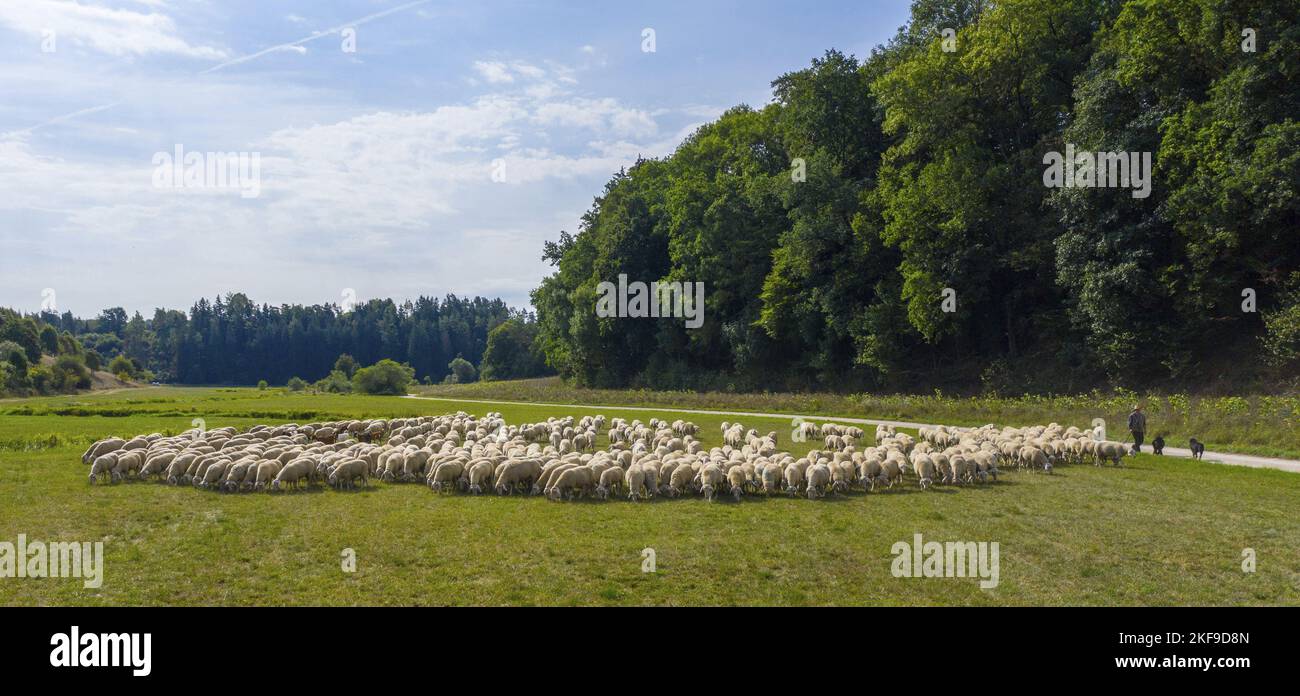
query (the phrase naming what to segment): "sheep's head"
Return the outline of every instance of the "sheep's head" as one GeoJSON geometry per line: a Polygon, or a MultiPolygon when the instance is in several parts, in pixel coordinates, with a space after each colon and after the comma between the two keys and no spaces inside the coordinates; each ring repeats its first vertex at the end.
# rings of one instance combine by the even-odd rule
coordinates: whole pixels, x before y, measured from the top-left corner
{"type": "Polygon", "coordinates": [[[739,486],[733,486],[732,489],[732,493],[734,500],[738,502],[741,500],[743,493],[743,489],[739,486]]]}

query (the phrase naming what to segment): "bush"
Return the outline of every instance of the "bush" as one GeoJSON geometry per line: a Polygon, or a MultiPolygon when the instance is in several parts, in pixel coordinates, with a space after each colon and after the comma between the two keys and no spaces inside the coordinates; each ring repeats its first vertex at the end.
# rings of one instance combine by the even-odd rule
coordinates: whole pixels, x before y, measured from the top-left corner
{"type": "Polygon", "coordinates": [[[374,365],[358,369],[354,375],[352,382],[355,390],[364,394],[404,395],[414,378],[414,370],[407,365],[401,364],[389,359],[383,359],[374,365]]]}
{"type": "Polygon", "coordinates": [[[135,378],[137,372],[137,368],[134,362],[124,354],[120,354],[113,359],[109,364],[108,370],[125,381],[129,381],[135,378]]]}
{"type": "Polygon", "coordinates": [[[87,369],[96,370],[100,370],[103,366],[102,358],[98,353],[92,350],[87,350],[84,358],[87,369]]]}
{"type": "Polygon", "coordinates": [[[32,387],[38,394],[48,394],[52,392],[53,375],[51,371],[44,366],[39,365],[28,369],[28,377],[32,387]]]}
{"type": "Polygon", "coordinates": [[[54,390],[62,392],[74,391],[80,389],[89,389],[92,383],[90,372],[79,357],[72,355],[64,355],[57,358],[51,370],[51,386],[54,390]]]}
{"type": "Polygon", "coordinates": [[[288,380],[286,386],[289,391],[297,392],[302,391],[307,387],[307,383],[299,377],[295,376],[288,380]]]}
{"type": "Polygon", "coordinates": [[[451,372],[448,376],[448,383],[470,383],[476,381],[477,374],[473,364],[458,355],[448,366],[451,372]]]}
{"type": "Polygon", "coordinates": [[[350,393],[352,390],[352,383],[342,371],[334,370],[328,376],[317,381],[313,386],[317,391],[329,393],[350,393]]]}
{"type": "Polygon", "coordinates": [[[349,379],[353,378],[359,367],[358,363],[350,354],[344,353],[339,356],[334,366],[334,370],[341,372],[349,379]]]}
{"type": "Polygon", "coordinates": [[[265,380],[260,380],[257,384],[257,388],[261,391],[265,391],[269,386],[268,382],[265,380]]]}
{"type": "Polygon", "coordinates": [[[0,341],[0,361],[6,361],[17,370],[25,377],[30,364],[27,354],[24,348],[16,342],[9,340],[0,341]]]}

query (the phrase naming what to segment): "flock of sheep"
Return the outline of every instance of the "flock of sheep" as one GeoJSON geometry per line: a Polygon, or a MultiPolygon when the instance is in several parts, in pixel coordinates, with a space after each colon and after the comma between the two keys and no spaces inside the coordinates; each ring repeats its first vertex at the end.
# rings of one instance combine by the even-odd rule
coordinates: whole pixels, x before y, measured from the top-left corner
{"type": "Polygon", "coordinates": [[[1093,432],[1055,424],[1025,428],[921,427],[918,439],[883,425],[876,428],[873,446],[860,447],[866,433],[850,425],[801,423],[791,436],[797,441],[820,440],[824,446],[799,457],[779,450],[775,431],[765,435],[736,423],[722,423],[722,446],[707,448],[696,438],[698,427],[688,421],[636,420],[598,416],[551,418],[543,422],[508,425],[498,412],[479,418],[462,412],[451,415],[253,427],[241,433],[233,427],[100,440],[82,454],[91,482],[151,479],[227,492],[276,490],[324,483],[339,489],[368,485],[371,478],[389,482],[424,482],[435,492],[539,494],[555,499],[626,497],[631,500],[697,495],[711,501],[721,495],[802,495],[812,499],[857,488],[868,492],[896,487],[911,475],[923,490],[933,485],[978,484],[996,480],[1002,467],[1048,472],[1058,463],[1119,463],[1131,446],[1098,439],[1093,432]],[[600,432],[607,434],[607,449],[596,449],[600,432]]]}

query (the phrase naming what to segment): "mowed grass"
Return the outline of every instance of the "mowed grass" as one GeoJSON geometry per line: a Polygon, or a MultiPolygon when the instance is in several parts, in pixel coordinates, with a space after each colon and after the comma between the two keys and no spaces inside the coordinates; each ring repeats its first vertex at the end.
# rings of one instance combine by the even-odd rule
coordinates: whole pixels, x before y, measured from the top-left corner
{"type": "MultiPolygon", "coordinates": [[[[285,394],[278,390],[159,389],[3,402],[0,414],[0,541],[104,541],[104,585],[88,590],[79,578],[0,579],[0,605],[351,605],[521,605],[788,605],[935,604],[984,605],[1300,604],[1300,475],[1142,455],[1119,468],[1060,467],[1054,475],[1006,472],[997,484],[919,490],[913,478],[896,491],[818,500],[748,497],[738,503],[697,499],[556,503],[537,498],[434,494],[422,485],[372,483],[369,490],[351,493],[323,489],[275,494],[222,494],[146,482],[91,487],[79,458],[84,442],[104,435],[183,431],[199,416],[211,427],[346,417],[500,411],[511,423],[591,413],[647,419],[656,412],[451,403],[380,397],[285,394]],[[977,578],[894,578],[892,546],[919,533],[927,541],[986,541],[1000,544],[1000,584],[981,591],[977,578]],[[1242,572],[1242,551],[1255,549],[1257,572],[1242,572]],[[644,548],[655,549],[656,573],[642,573],[644,548]],[[343,549],[356,553],[356,573],[341,571],[343,549]]],[[[788,443],[788,421],[743,419],[747,426],[780,432],[783,447],[800,454],[812,443],[788,443]]],[[[718,444],[721,419],[696,414],[706,445],[718,444]]]]}

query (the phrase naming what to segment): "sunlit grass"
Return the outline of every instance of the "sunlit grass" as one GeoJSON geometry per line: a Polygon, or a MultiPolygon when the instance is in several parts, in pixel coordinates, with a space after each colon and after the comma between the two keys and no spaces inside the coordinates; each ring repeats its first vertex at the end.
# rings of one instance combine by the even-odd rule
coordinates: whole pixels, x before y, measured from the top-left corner
{"type": "MultiPolygon", "coordinates": [[[[1127,460],[1124,468],[1060,467],[1055,475],[1006,473],[996,485],[919,491],[912,479],[899,491],[812,502],[804,499],[748,497],[739,504],[696,499],[557,503],[530,497],[438,495],[419,485],[377,483],[357,494],[320,489],[284,494],[222,494],[142,482],[90,487],[80,458],[82,444],[34,450],[0,449],[0,540],[105,541],[105,584],[91,591],[75,579],[0,579],[0,604],[515,604],[838,604],[1295,604],[1300,602],[1300,475],[1147,456],[1127,460]],[[983,592],[974,578],[910,579],[890,576],[891,546],[917,533],[933,541],[997,541],[1001,550],[1000,586],[983,592]],[[357,552],[357,573],[342,573],[340,553],[347,547],[357,552]],[[1250,547],[1258,554],[1257,573],[1241,571],[1242,549],[1250,547]],[[642,574],[642,548],[656,551],[657,573],[642,574]]],[[[0,441],[43,433],[76,438],[185,430],[196,412],[212,427],[261,421],[248,413],[317,413],[318,417],[500,411],[512,423],[570,413],[649,418],[653,412],[433,402],[386,397],[300,395],[246,390],[160,389],[24,401],[34,411],[69,407],[135,412],[119,416],[0,415],[0,441]]],[[[693,416],[707,445],[718,444],[721,417],[693,416]]],[[[747,426],[778,431],[786,448],[789,421],[742,419],[747,426]]]]}

